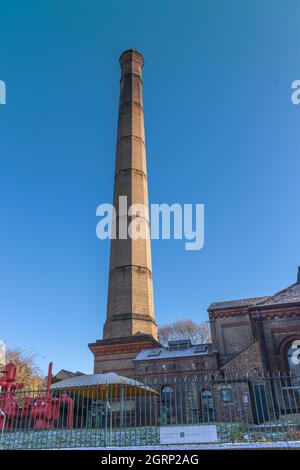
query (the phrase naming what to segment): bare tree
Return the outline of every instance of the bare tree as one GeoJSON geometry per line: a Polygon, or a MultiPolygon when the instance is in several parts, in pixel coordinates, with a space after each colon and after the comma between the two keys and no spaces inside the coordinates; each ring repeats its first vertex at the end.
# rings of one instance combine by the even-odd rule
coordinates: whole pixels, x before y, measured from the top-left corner
{"type": "Polygon", "coordinates": [[[191,321],[193,320],[181,320],[169,325],[165,325],[159,328],[159,341],[163,346],[167,346],[168,342],[172,340],[185,339],[189,339],[192,344],[198,344],[207,343],[211,341],[210,330],[208,323],[198,323],[191,321]]]}
{"type": "Polygon", "coordinates": [[[169,340],[170,342],[172,335],[173,337],[173,329],[172,325],[165,325],[158,328],[158,337],[159,341],[163,346],[167,346],[168,342],[169,340]]]}
{"type": "Polygon", "coordinates": [[[36,359],[37,355],[19,348],[14,349],[7,349],[6,354],[6,362],[14,362],[17,367],[17,381],[23,383],[25,387],[29,387],[33,389],[39,388],[45,386],[45,378],[42,373],[40,369],[36,364],[36,359]]]}

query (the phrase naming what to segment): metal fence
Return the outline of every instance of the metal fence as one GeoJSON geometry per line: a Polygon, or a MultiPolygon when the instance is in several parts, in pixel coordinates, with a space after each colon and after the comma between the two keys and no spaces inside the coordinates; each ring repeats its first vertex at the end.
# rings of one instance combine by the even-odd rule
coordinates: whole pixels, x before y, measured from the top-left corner
{"type": "Polygon", "coordinates": [[[176,433],[172,435],[172,430],[180,431],[177,437],[178,442],[188,442],[188,435],[193,435],[192,442],[242,442],[300,440],[300,377],[278,375],[274,376],[248,378],[235,376],[230,378],[214,379],[207,377],[172,378],[131,383],[110,383],[51,390],[50,393],[44,390],[16,390],[12,392],[0,392],[0,448],[5,449],[32,449],[121,446],[131,446],[154,445],[162,443],[162,436],[169,432],[176,444],[176,433]]]}

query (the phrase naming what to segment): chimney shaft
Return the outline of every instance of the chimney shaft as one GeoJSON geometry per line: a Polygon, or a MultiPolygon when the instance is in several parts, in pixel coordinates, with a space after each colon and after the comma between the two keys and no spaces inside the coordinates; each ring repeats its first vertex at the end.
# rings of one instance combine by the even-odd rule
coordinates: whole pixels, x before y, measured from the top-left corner
{"type": "Polygon", "coordinates": [[[300,285],[300,267],[299,265],[298,270],[297,283],[299,283],[300,285]]]}
{"type": "Polygon", "coordinates": [[[115,168],[114,191],[114,206],[117,214],[116,229],[116,239],[111,240],[107,314],[106,322],[104,328],[104,339],[128,337],[138,334],[146,334],[157,340],[157,328],[154,317],[151,254],[149,222],[148,193],[143,103],[142,88],[142,69],[144,62],[142,55],[136,50],[132,49],[124,52],[120,58],[121,73],[119,111],[115,168]],[[132,223],[133,217],[136,223],[146,224],[148,232],[147,238],[133,239],[127,234],[127,239],[122,238],[120,230],[120,223],[125,230],[132,223]],[[141,215],[139,210],[130,215],[119,211],[119,196],[127,196],[127,209],[136,204],[142,205],[145,210],[141,215]]]}

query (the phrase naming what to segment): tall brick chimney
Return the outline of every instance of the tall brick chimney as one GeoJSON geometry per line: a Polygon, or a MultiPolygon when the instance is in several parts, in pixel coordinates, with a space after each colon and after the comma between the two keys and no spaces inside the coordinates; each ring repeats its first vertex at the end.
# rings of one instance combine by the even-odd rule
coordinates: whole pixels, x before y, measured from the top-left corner
{"type": "Polygon", "coordinates": [[[110,371],[119,372],[129,376],[133,376],[133,360],[140,350],[157,346],[157,328],[154,317],[149,215],[144,120],[142,88],[142,69],[144,62],[142,55],[136,50],[132,49],[124,52],[120,57],[121,73],[119,111],[114,186],[114,205],[117,214],[116,227],[116,239],[111,240],[109,280],[108,292],[107,313],[103,334],[103,339],[89,345],[95,357],[94,372],[101,373],[110,371]],[[127,228],[134,218],[137,223],[138,219],[149,228],[149,236],[145,239],[121,239],[120,223],[123,222],[127,228]],[[128,208],[134,204],[142,204],[147,210],[142,214],[137,210],[129,217],[126,213],[119,215],[119,196],[126,196],[128,208]]]}

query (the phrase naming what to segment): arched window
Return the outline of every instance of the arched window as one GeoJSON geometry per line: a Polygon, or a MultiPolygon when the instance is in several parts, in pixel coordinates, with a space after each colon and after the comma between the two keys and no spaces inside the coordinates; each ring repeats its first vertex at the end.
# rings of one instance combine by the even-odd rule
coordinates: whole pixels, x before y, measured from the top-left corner
{"type": "Polygon", "coordinates": [[[300,339],[298,335],[294,335],[283,339],[280,345],[280,357],[281,371],[286,372],[282,376],[281,382],[282,386],[282,397],[286,411],[289,413],[295,412],[297,413],[300,406],[300,339]]]}
{"type": "Polygon", "coordinates": [[[171,406],[171,405],[173,398],[174,391],[172,387],[168,386],[163,386],[161,390],[162,401],[163,405],[167,406],[167,407],[171,406]]]}
{"type": "Polygon", "coordinates": [[[296,340],[291,343],[287,349],[287,358],[288,366],[290,371],[293,376],[299,376],[299,380],[300,378],[300,340],[296,340]]]}
{"type": "Polygon", "coordinates": [[[171,424],[172,420],[172,418],[174,415],[174,389],[170,386],[166,385],[161,388],[161,425],[166,425],[171,424]]]}
{"type": "Polygon", "coordinates": [[[286,352],[286,360],[291,376],[288,381],[288,387],[285,388],[288,390],[288,396],[289,402],[286,406],[287,409],[292,408],[292,411],[297,411],[300,403],[300,339],[296,339],[287,345],[286,352]],[[290,404],[292,401],[292,405],[290,404]]]}
{"type": "Polygon", "coordinates": [[[201,393],[200,395],[201,411],[202,418],[204,422],[209,422],[214,420],[214,408],[212,392],[210,390],[204,389],[201,393]]]}

